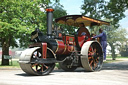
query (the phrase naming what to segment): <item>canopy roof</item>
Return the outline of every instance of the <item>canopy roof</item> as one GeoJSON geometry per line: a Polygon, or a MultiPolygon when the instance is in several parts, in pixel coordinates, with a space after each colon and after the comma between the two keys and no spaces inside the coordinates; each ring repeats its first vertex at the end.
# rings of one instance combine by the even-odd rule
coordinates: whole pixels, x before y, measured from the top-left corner
{"type": "Polygon", "coordinates": [[[109,25],[109,22],[104,21],[92,18],[86,16],[78,15],[70,15],[66,16],[55,19],[55,22],[60,24],[64,24],[72,26],[77,26],[78,28],[80,23],[84,23],[85,26],[89,26],[100,25],[98,26],[103,25],[109,25]]]}

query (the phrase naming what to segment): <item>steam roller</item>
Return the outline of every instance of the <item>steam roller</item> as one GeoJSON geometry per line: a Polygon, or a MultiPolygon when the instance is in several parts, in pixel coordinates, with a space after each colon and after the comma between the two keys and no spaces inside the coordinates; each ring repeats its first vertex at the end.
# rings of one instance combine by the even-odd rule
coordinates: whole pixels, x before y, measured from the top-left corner
{"type": "Polygon", "coordinates": [[[109,23],[101,20],[99,20],[85,16],[81,15],[69,15],[65,16],[55,19],[55,25],[61,24],[69,26],[68,30],[72,29],[74,28],[69,28],[72,26],[78,29],[76,30],[78,31],[73,31],[76,33],[68,34],[64,33],[64,29],[66,29],[67,28],[63,28],[59,27],[62,25],[56,26],[51,26],[53,25],[52,20],[53,22],[53,11],[55,11],[51,8],[47,8],[46,10],[47,16],[47,32],[46,36],[44,31],[44,33],[38,28],[35,29],[31,34],[31,40],[30,38],[31,43],[27,49],[23,51],[20,57],[19,62],[21,69],[26,73],[32,75],[47,75],[54,70],[55,64],[58,63],[61,69],[62,69],[65,71],[73,71],[79,67],[81,67],[85,69],[87,71],[93,72],[94,71],[98,71],[102,68],[103,60],[103,53],[101,45],[96,39],[94,40],[90,37],[92,37],[89,31],[86,27],[86,26],[90,26],[90,27],[94,26],[109,25],[109,23]],[[81,25],[81,24],[85,27],[80,27],[81,25]]]}

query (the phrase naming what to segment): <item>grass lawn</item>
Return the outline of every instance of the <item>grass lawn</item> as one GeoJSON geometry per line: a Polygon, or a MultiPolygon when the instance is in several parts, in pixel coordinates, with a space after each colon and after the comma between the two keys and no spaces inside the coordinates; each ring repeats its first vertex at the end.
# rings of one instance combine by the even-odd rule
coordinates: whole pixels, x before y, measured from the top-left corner
{"type": "Polygon", "coordinates": [[[14,59],[13,61],[12,59],[12,64],[11,66],[11,61],[9,61],[9,65],[6,65],[2,66],[1,64],[1,60],[0,63],[0,68],[20,68],[18,61],[18,59],[14,59]]]}
{"type": "Polygon", "coordinates": [[[113,62],[122,61],[123,58],[123,60],[128,59],[128,57],[117,56],[116,59],[117,60],[112,60],[112,56],[107,56],[106,59],[105,63],[109,63],[113,62]]]}
{"type": "Polygon", "coordinates": [[[118,60],[116,59],[117,60],[112,60],[112,58],[107,58],[105,62],[103,63],[110,63],[114,62],[123,61],[119,59],[118,60]]]}
{"type": "MultiPolygon", "coordinates": [[[[128,57],[118,56],[117,55],[117,59],[120,58],[128,58],[128,57]]],[[[112,60],[112,56],[107,56],[107,58],[111,58],[112,60]]]]}

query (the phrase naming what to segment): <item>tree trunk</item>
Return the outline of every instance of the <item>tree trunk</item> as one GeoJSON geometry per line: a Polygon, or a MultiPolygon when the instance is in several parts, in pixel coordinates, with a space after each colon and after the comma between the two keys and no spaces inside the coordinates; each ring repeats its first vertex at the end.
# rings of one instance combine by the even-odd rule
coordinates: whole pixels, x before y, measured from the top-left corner
{"type": "Polygon", "coordinates": [[[110,47],[111,47],[112,59],[113,60],[115,60],[116,59],[115,48],[113,44],[114,43],[109,43],[110,47]]]}
{"type": "Polygon", "coordinates": [[[115,49],[110,50],[112,51],[112,60],[115,60],[116,58],[115,49]]]}
{"type": "Polygon", "coordinates": [[[6,42],[5,41],[2,45],[2,64],[0,65],[9,65],[9,59],[4,59],[4,55],[9,55],[9,44],[6,42]]]}

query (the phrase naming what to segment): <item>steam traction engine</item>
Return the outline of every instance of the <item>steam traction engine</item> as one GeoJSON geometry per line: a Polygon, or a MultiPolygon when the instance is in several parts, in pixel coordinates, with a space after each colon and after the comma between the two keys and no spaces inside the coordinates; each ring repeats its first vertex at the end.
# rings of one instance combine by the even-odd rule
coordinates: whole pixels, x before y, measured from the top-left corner
{"type": "MultiPolygon", "coordinates": [[[[53,9],[50,8],[46,9],[47,13],[47,35],[43,35],[43,33],[38,29],[31,33],[31,41],[34,43],[30,45],[29,48],[23,51],[20,57],[19,62],[21,69],[25,72],[32,75],[46,75],[50,73],[54,68],[55,67],[55,63],[59,63],[59,65],[63,70],[68,71],[73,71],[78,67],[82,67],[87,71],[96,71],[101,69],[103,61],[103,55],[101,45],[96,41],[94,41],[91,39],[89,31],[85,28],[79,28],[77,32],[73,35],[62,34],[61,31],[57,30],[52,31],[52,19],[53,9]],[[53,32],[57,34],[53,35],[53,32]]],[[[98,20],[88,17],[80,15],[69,15],[56,19],[55,21],[56,23],[69,25],[79,27],[79,24],[83,23],[85,26],[102,25],[108,25],[109,23],[104,21],[98,20]]]]}

